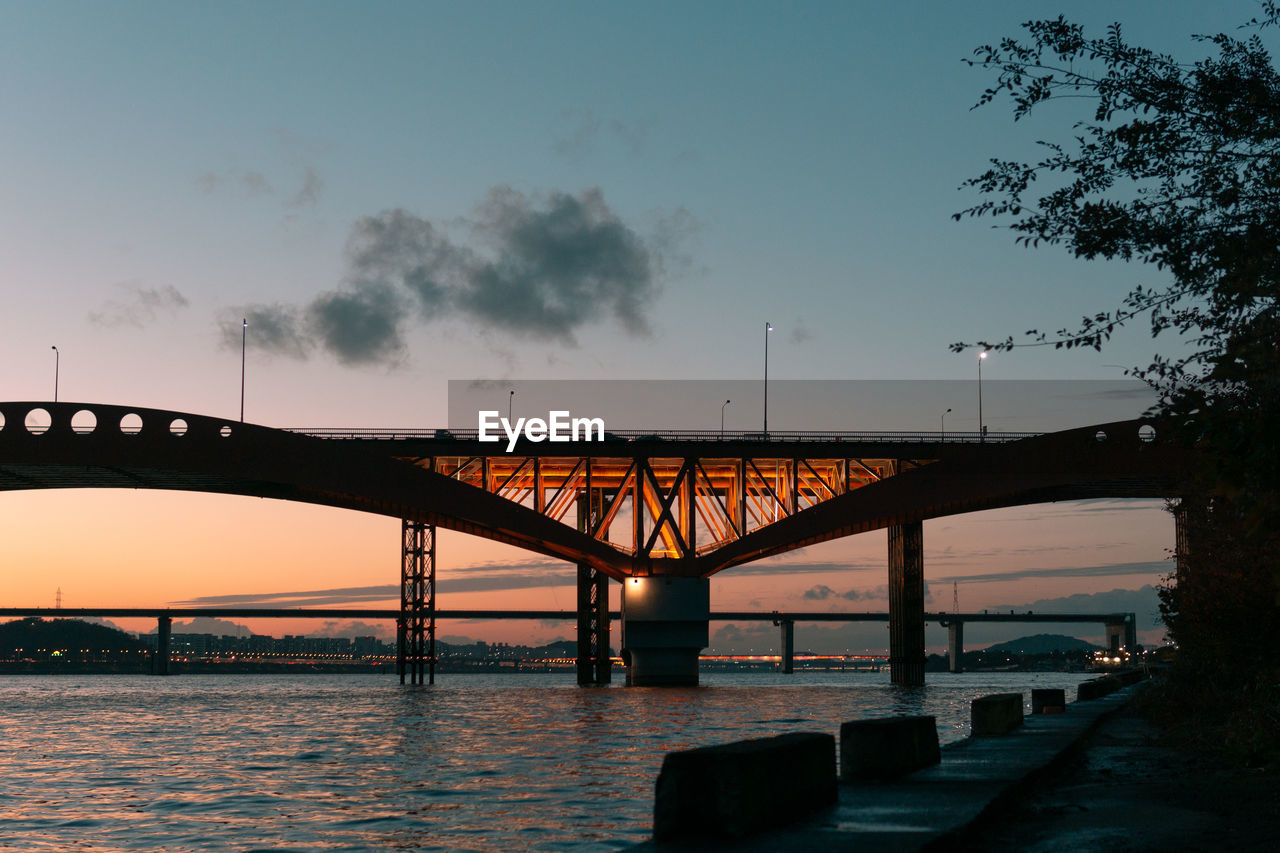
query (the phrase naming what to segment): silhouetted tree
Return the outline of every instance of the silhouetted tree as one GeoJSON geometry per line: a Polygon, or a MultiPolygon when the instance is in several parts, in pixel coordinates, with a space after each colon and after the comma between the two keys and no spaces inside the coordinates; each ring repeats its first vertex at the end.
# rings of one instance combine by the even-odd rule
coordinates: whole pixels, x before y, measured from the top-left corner
{"type": "Polygon", "coordinates": [[[1199,543],[1162,596],[1167,625],[1181,647],[1184,670],[1227,691],[1277,691],[1274,655],[1257,655],[1259,648],[1271,649],[1280,627],[1277,607],[1280,497],[1280,203],[1280,78],[1261,36],[1280,22],[1277,2],[1263,2],[1260,15],[1231,34],[1193,36],[1209,55],[1189,63],[1126,42],[1117,23],[1096,39],[1062,17],[1025,23],[1026,37],[979,48],[970,64],[995,72],[995,83],[982,94],[978,106],[1008,97],[1017,121],[1049,102],[1069,98],[1091,109],[1069,140],[1041,142],[1046,154],[1035,163],[996,159],[985,173],[965,183],[985,197],[955,218],[997,216],[1026,246],[1061,245],[1080,258],[1139,261],[1161,271],[1162,286],[1135,285],[1114,308],[1081,318],[1079,326],[976,345],[1002,350],[1019,346],[1102,347],[1118,327],[1144,316],[1154,337],[1173,329],[1189,345],[1130,372],[1150,383],[1159,393],[1157,408],[1173,438],[1196,450],[1201,464],[1184,489],[1195,498],[1194,540],[1199,543]]]}

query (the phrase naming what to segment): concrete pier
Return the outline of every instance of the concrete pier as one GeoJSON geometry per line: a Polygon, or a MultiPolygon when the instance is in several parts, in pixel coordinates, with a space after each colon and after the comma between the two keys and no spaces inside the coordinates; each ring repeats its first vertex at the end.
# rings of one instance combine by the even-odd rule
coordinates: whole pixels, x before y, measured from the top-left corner
{"type": "Polygon", "coordinates": [[[780,671],[784,674],[794,674],[794,633],[795,621],[790,619],[781,619],[777,623],[780,627],[780,671]]]}
{"type": "Polygon", "coordinates": [[[953,621],[948,626],[949,672],[954,673],[963,673],[963,667],[961,662],[963,653],[963,621],[953,621]]]}
{"type": "Polygon", "coordinates": [[[888,554],[890,653],[891,681],[904,686],[920,686],[924,684],[925,648],[922,521],[888,527],[888,554]]]}
{"type": "Polygon", "coordinates": [[[698,682],[698,656],[709,643],[709,580],[705,578],[630,577],[623,583],[621,641],[624,659],[628,661],[626,682],[628,686],[696,686],[698,682]]]}
{"type": "Polygon", "coordinates": [[[172,618],[168,616],[160,616],[158,620],[157,643],[153,667],[153,675],[169,675],[172,618]]]}

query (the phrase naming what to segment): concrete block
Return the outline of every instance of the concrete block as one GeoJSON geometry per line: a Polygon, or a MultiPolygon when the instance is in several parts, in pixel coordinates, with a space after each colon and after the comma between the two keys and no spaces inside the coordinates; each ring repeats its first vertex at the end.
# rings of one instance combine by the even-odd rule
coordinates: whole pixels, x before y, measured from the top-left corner
{"type": "Polygon", "coordinates": [[[1121,683],[1119,679],[1113,676],[1105,676],[1080,683],[1077,687],[1077,701],[1086,701],[1103,697],[1120,689],[1121,683]]]}
{"type": "Polygon", "coordinates": [[[795,733],[669,753],[665,756],[656,784],[654,810],[653,836],[656,841],[693,837],[741,838],[798,820],[836,802],[835,742],[832,735],[819,733],[795,733]]]}
{"type": "Polygon", "coordinates": [[[1140,669],[1129,669],[1120,671],[1117,675],[1122,685],[1127,686],[1140,682],[1146,678],[1146,672],[1140,669]]]}
{"type": "Polygon", "coordinates": [[[1022,693],[993,694],[972,700],[971,707],[971,718],[972,734],[979,737],[1005,734],[1022,725],[1023,721],[1022,693]]]}
{"type": "Polygon", "coordinates": [[[1066,704],[1065,690],[1050,688],[1033,689],[1031,694],[1032,714],[1057,713],[1064,713],[1066,704]]]}
{"type": "Polygon", "coordinates": [[[935,716],[906,716],[849,721],[842,724],[840,732],[840,776],[843,783],[871,779],[888,779],[940,762],[940,751],[935,716]]]}

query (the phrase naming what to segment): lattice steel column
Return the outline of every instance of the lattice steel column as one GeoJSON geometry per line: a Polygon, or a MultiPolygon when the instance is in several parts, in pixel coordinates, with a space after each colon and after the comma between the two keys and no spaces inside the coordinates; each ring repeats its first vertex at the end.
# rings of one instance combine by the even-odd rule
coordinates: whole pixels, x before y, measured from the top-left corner
{"type": "MultiPolygon", "coordinates": [[[[577,581],[577,680],[579,685],[584,686],[609,684],[611,680],[611,661],[609,653],[610,626],[608,608],[608,576],[587,564],[578,564],[577,581]]],[[[580,495],[578,503],[578,529],[585,532],[594,529],[602,513],[603,500],[600,490],[587,488],[586,495],[580,495]]]]}
{"type": "Polygon", "coordinates": [[[405,683],[407,673],[412,684],[424,684],[424,669],[427,684],[434,684],[435,664],[435,525],[407,520],[402,521],[401,612],[398,622],[398,666],[401,684],[405,683]]]}
{"type": "Polygon", "coordinates": [[[923,590],[922,521],[888,527],[890,647],[891,681],[902,686],[918,686],[924,684],[925,648],[925,632],[923,590]]]}

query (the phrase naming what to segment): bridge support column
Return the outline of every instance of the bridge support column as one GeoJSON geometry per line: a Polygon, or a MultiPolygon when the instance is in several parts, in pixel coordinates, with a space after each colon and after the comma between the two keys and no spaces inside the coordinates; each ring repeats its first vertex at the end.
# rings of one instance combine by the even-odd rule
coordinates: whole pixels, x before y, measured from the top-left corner
{"type": "Polygon", "coordinates": [[[794,620],[788,619],[782,619],[774,623],[780,626],[780,673],[785,674],[794,674],[794,620]]]}
{"type": "Polygon", "coordinates": [[[160,616],[158,620],[157,645],[153,665],[153,674],[164,676],[169,675],[172,618],[168,616],[160,616]]]}
{"type": "Polygon", "coordinates": [[[698,660],[700,651],[709,644],[709,580],[705,578],[651,577],[630,577],[623,582],[622,610],[622,642],[624,658],[628,659],[627,686],[696,686],[698,682],[698,660]]]}
{"type": "Polygon", "coordinates": [[[1105,625],[1105,647],[1112,652],[1118,652],[1122,647],[1126,646],[1126,627],[1125,623],[1115,623],[1105,625]]]}
{"type": "Polygon", "coordinates": [[[579,564],[577,579],[577,683],[581,686],[605,685],[611,682],[611,661],[609,652],[610,624],[608,609],[608,576],[585,564],[579,564]]]}
{"type": "Polygon", "coordinates": [[[924,684],[925,647],[925,628],[923,594],[923,566],[922,521],[888,527],[890,663],[892,682],[903,686],[918,686],[924,684]]]}
{"type": "Polygon", "coordinates": [[[405,683],[407,674],[411,684],[425,683],[434,684],[435,664],[435,525],[402,519],[401,603],[400,616],[397,624],[398,670],[401,684],[405,683]]]}
{"type": "Polygon", "coordinates": [[[951,621],[948,626],[949,671],[953,673],[962,673],[963,669],[961,662],[963,651],[963,622],[957,621],[951,621]]]}
{"type": "MultiPolygon", "coordinates": [[[[577,683],[581,686],[605,685],[611,682],[610,635],[610,624],[608,602],[608,576],[587,564],[578,564],[577,580],[577,683]]],[[[578,498],[578,530],[585,533],[593,530],[602,512],[603,496],[600,490],[587,488],[578,498]]]]}

